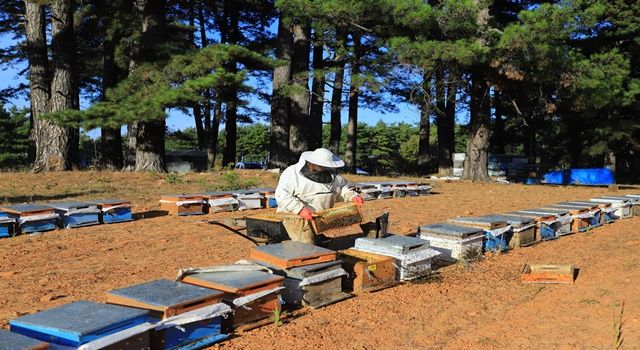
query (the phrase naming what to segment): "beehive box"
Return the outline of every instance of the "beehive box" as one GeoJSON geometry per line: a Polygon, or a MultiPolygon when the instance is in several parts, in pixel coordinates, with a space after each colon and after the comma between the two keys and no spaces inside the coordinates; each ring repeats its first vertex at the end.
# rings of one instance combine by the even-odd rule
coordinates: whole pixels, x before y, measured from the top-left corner
{"type": "Polygon", "coordinates": [[[277,206],[277,202],[275,198],[275,188],[254,188],[253,191],[256,191],[261,194],[262,197],[261,202],[261,207],[264,208],[276,208],[277,206]]]}
{"type": "Polygon", "coordinates": [[[465,261],[475,260],[482,256],[482,246],[485,232],[481,229],[450,224],[443,223],[438,224],[424,225],[419,227],[418,237],[422,239],[427,240],[432,248],[442,253],[438,258],[442,260],[448,261],[467,260],[465,261]]]}
{"type": "Polygon", "coordinates": [[[381,182],[368,182],[364,183],[360,183],[360,185],[365,186],[372,186],[376,188],[379,192],[377,199],[384,199],[393,198],[394,194],[391,185],[385,184],[381,182]]]}
{"type": "Polygon", "coordinates": [[[342,204],[331,208],[316,212],[316,215],[313,219],[312,225],[316,233],[320,233],[332,229],[361,223],[363,219],[361,210],[357,205],[350,203],[346,204],[342,204]]]}
{"type": "Polygon", "coordinates": [[[524,213],[542,215],[554,215],[557,221],[557,225],[556,235],[559,236],[566,235],[574,233],[572,230],[572,225],[573,219],[571,215],[567,209],[553,208],[533,208],[531,209],[519,210],[518,213],[524,213]]]}
{"type": "Polygon", "coordinates": [[[11,205],[0,208],[7,216],[16,220],[17,230],[20,233],[31,233],[49,231],[57,228],[57,224],[60,219],[54,208],[48,206],[33,204],[25,204],[23,205],[11,205]]]}
{"type": "Polygon", "coordinates": [[[216,303],[221,299],[223,292],[212,289],[179,282],[172,281],[165,279],[160,279],[113,290],[106,292],[108,303],[141,308],[148,310],[150,315],[160,318],[165,318],[173,316],[216,303]]]}
{"type": "Polygon", "coordinates": [[[218,191],[216,192],[208,192],[200,193],[206,203],[207,208],[209,213],[224,212],[229,212],[239,210],[240,204],[239,200],[234,196],[232,191],[218,191]]]}
{"type": "Polygon", "coordinates": [[[0,350],[45,350],[49,348],[49,344],[45,342],[32,338],[16,333],[9,332],[0,328],[0,350]]]}
{"type": "Polygon", "coordinates": [[[205,213],[205,201],[203,196],[196,194],[174,194],[170,195],[162,195],[160,201],[161,210],[166,210],[169,214],[178,216],[201,215],[205,213]]]}
{"type": "MultiPolygon", "coordinates": [[[[219,302],[224,293],[217,290],[164,279],[160,279],[110,291],[106,293],[108,303],[138,308],[148,310],[151,316],[166,320],[171,317],[185,314],[191,311],[201,309],[219,302]]],[[[159,330],[153,332],[151,338],[152,347],[159,349],[173,349],[177,347],[189,346],[207,339],[209,344],[227,337],[222,331],[222,317],[212,317],[210,318],[180,324],[180,328],[170,327],[159,330]]]]}
{"type": "Polygon", "coordinates": [[[9,237],[15,236],[16,232],[15,226],[16,224],[16,219],[8,216],[5,212],[0,212],[0,238],[9,237]]]}
{"type": "Polygon", "coordinates": [[[575,268],[571,265],[557,265],[539,264],[541,265],[533,264],[526,264],[522,271],[521,278],[522,282],[529,283],[550,283],[554,284],[559,283],[573,283],[574,281],[575,268]]]}
{"type": "Polygon", "coordinates": [[[535,234],[536,224],[534,219],[528,217],[500,214],[496,215],[490,215],[482,216],[482,218],[486,218],[490,220],[505,221],[511,226],[511,233],[510,238],[508,241],[508,246],[513,249],[514,248],[530,246],[538,242],[535,234]]]}
{"type": "Polygon", "coordinates": [[[262,262],[284,269],[327,262],[336,260],[336,252],[331,250],[315,246],[308,243],[293,241],[285,241],[281,243],[252,247],[249,256],[253,261],[262,262]]]}
{"type": "Polygon", "coordinates": [[[370,184],[353,184],[354,188],[353,189],[360,194],[360,195],[365,201],[376,200],[380,196],[381,192],[382,191],[375,186],[376,185],[370,184]]]}
{"type": "Polygon", "coordinates": [[[490,218],[474,217],[460,217],[456,218],[448,219],[447,222],[458,225],[483,229],[484,233],[483,247],[483,251],[505,251],[509,249],[508,243],[511,237],[511,229],[507,222],[503,220],[495,220],[490,218]]]}
{"type": "Polygon", "coordinates": [[[85,202],[50,202],[45,205],[52,207],[60,217],[62,226],[68,228],[72,228],[95,225],[100,224],[100,211],[96,204],[85,202]]]}
{"type": "MultiPolygon", "coordinates": [[[[74,349],[88,343],[97,341],[123,331],[130,331],[137,326],[141,326],[149,322],[148,311],[139,309],[115,305],[100,304],[88,301],[78,301],[14,319],[10,323],[11,332],[17,333],[47,342],[54,346],[66,346],[74,349]]],[[[139,332],[132,332],[115,343],[101,348],[106,349],[150,349],[150,327],[141,327],[139,332]]]]}
{"type": "Polygon", "coordinates": [[[223,292],[222,300],[231,305],[234,309],[233,322],[234,326],[238,326],[244,324],[260,320],[269,317],[273,315],[274,310],[280,309],[279,288],[283,285],[284,277],[261,271],[223,271],[219,272],[205,272],[188,275],[182,279],[183,282],[195,285],[219,290],[223,292]]]}
{"type": "Polygon", "coordinates": [[[407,281],[427,276],[431,274],[431,266],[433,258],[439,256],[440,252],[429,247],[429,242],[415,237],[396,235],[391,235],[383,238],[369,238],[365,237],[356,239],[354,249],[361,251],[389,256],[394,258],[397,267],[396,272],[396,279],[403,281],[407,281]]]}
{"type": "Polygon", "coordinates": [[[580,232],[584,232],[602,225],[601,220],[602,212],[595,202],[590,205],[579,204],[568,202],[559,202],[561,203],[554,204],[548,207],[555,208],[561,208],[569,210],[573,218],[572,226],[572,230],[580,232]]]}
{"type": "Polygon", "coordinates": [[[640,198],[635,195],[627,195],[613,196],[606,195],[601,198],[612,199],[629,200],[630,205],[631,203],[630,211],[630,215],[635,216],[640,216],[640,198]]]}
{"type": "Polygon", "coordinates": [[[555,215],[549,214],[536,214],[516,211],[503,214],[503,215],[524,217],[533,219],[536,224],[535,232],[536,240],[539,241],[543,241],[552,240],[558,238],[557,232],[560,226],[560,224],[557,219],[555,215]]]}
{"type": "Polygon", "coordinates": [[[339,252],[339,257],[343,262],[343,267],[347,273],[346,277],[343,280],[343,289],[357,294],[370,291],[375,291],[395,285],[397,283],[396,276],[396,270],[394,258],[388,256],[356,250],[354,248],[345,250],[339,252]]]}
{"type": "Polygon", "coordinates": [[[239,210],[245,210],[260,209],[265,207],[263,205],[265,198],[259,189],[252,189],[249,190],[234,191],[233,196],[238,200],[239,204],[239,210]]]}
{"type": "Polygon", "coordinates": [[[632,205],[630,200],[626,198],[610,198],[598,197],[596,198],[591,198],[590,201],[597,203],[607,203],[611,204],[612,208],[615,210],[612,215],[616,221],[618,219],[630,218],[633,214],[631,209],[632,205]]]}
{"type": "Polygon", "coordinates": [[[589,206],[587,205],[593,205],[600,210],[599,216],[600,220],[600,224],[610,223],[615,221],[615,217],[614,213],[616,209],[612,207],[611,203],[603,203],[591,202],[587,200],[582,201],[578,201],[566,202],[572,204],[589,206]]]}
{"type": "Polygon", "coordinates": [[[100,211],[100,223],[107,224],[125,222],[133,220],[132,205],[130,201],[119,199],[100,199],[91,201],[91,203],[94,203],[100,211]]]}
{"type": "Polygon", "coordinates": [[[352,295],[342,291],[342,280],[346,273],[342,266],[342,260],[333,261],[285,269],[262,263],[265,266],[271,269],[274,273],[285,277],[284,284],[285,289],[282,292],[285,307],[289,309],[295,308],[301,306],[307,306],[313,308],[319,308],[352,297],[352,295]]]}
{"type": "Polygon", "coordinates": [[[270,242],[280,243],[279,242],[290,240],[290,238],[286,229],[283,223],[283,217],[289,214],[287,213],[281,213],[267,212],[265,213],[253,214],[249,216],[245,216],[244,219],[246,223],[248,237],[268,238],[270,242]]]}

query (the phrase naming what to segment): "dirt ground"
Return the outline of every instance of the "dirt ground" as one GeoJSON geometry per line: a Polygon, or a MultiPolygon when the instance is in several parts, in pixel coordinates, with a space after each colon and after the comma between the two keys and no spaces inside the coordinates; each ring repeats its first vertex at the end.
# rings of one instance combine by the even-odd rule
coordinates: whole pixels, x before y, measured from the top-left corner
{"type": "MultiPolygon", "coordinates": [[[[227,349],[613,349],[616,338],[623,338],[622,349],[640,349],[640,262],[636,248],[640,249],[639,216],[590,231],[488,257],[467,267],[457,264],[438,271],[438,277],[423,283],[411,283],[354,298],[317,310],[309,310],[277,327],[271,325],[239,334],[215,347],[227,349]],[[574,285],[533,285],[520,283],[520,271],[525,263],[573,264],[580,269],[574,285]]],[[[223,230],[199,222],[205,219],[239,216],[236,212],[193,217],[160,216],[158,201],[160,194],[205,191],[230,185],[223,174],[193,174],[177,177],[158,174],[132,174],[92,172],[59,174],[0,174],[0,198],[5,204],[33,201],[119,197],[131,199],[141,219],[133,222],[54,231],[38,235],[28,235],[0,240],[0,327],[7,327],[9,320],[21,315],[82,299],[105,301],[104,291],[158,278],[174,278],[178,269],[236,261],[247,257],[252,243],[223,230]]],[[[587,199],[596,195],[612,193],[606,188],[533,186],[430,181],[434,187],[432,196],[382,200],[366,203],[365,214],[370,220],[383,210],[390,211],[390,231],[404,234],[415,232],[418,225],[439,222],[456,216],[500,213],[568,200],[587,199]]],[[[278,176],[270,173],[245,171],[235,182],[274,186],[278,176]]],[[[621,189],[618,193],[640,193],[637,189],[621,189]]]]}

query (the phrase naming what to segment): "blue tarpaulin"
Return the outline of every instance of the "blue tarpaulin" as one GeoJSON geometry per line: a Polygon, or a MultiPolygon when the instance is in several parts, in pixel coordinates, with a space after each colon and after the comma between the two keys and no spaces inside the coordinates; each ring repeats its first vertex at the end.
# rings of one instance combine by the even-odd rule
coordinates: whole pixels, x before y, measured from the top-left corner
{"type": "Polygon", "coordinates": [[[554,171],[544,174],[543,179],[548,184],[556,184],[565,185],[569,184],[592,185],[606,185],[615,183],[614,173],[610,169],[604,168],[596,168],[592,169],[569,169],[561,171],[554,171]]]}

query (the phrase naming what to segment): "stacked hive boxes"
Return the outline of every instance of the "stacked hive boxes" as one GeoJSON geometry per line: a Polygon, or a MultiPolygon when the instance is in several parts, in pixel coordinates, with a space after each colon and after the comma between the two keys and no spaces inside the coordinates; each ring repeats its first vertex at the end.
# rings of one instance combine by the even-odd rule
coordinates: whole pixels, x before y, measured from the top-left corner
{"type": "Polygon", "coordinates": [[[351,296],[342,291],[342,278],[346,273],[342,268],[342,262],[336,259],[337,252],[305,243],[292,241],[286,241],[281,243],[255,247],[251,251],[249,256],[254,261],[271,269],[276,273],[285,277],[283,295],[286,305],[293,307],[301,305],[317,308],[342,300],[351,296]]]}

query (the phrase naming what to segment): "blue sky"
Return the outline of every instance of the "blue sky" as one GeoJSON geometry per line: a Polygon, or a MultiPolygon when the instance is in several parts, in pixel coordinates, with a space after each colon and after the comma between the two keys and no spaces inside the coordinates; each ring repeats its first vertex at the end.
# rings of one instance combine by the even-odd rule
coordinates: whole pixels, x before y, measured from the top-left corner
{"type": "MultiPolygon", "coordinates": [[[[398,113],[383,113],[361,107],[359,110],[359,121],[369,124],[374,124],[381,120],[387,123],[396,123],[403,122],[412,124],[416,124],[419,120],[419,112],[415,106],[404,104],[398,104],[398,113]]],[[[26,78],[19,76],[19,72],[25,69],[25,66],[15,67],[2,66],[0,73],[0,89],[4,89],[8,87],[17,85],[26,82],[26,78]]],[[[168,115],[167,124],[171,130],[180,130],[194,126],[193,117],[185,114],[177,110],[169,110],[168,115]]],[[[28,107],[30,102],[24,97],[19,97],[11,98],[7,107],[13,106],[22,107],[28,107]]],[[[4,48],[12,44],[11,37],[6,35],[0,35],[0,47],[4,48]]],[[[261,101],[254,100],[251,104],[263,111],[268,112],[270,107],[261,101]]],[[[89,130],[88,135],[92,137],[99,136],[99,130],[89,130]]],[[[347,109],[342,110],[342,120],[343,124],[347,122],[347,109]]],[[[83,100],[81,103],[81,109],[87,108],[91,105],[89,101],[83,100]]],[[[323,120],[328,123],[330,119],[328,113],[325,109],[325,114],[323,120]]],[[[331,91],[327,91],[324,99],[329,99],[331,91]]]]}

